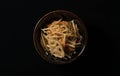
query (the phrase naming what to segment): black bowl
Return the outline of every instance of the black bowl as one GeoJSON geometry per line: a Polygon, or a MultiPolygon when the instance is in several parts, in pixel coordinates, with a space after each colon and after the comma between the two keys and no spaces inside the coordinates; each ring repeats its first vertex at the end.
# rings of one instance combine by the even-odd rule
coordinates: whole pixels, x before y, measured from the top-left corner
{"type": "Polygon", "coordinates": [[[33,40],[35,48],[39,55],[45,60],[51,63],[60,64],[64,64],[69,63],[75,60],[81,55],[84,50],[86,46],[87,40],[87,31],[85,26],[84,25],[84,24],[80,18],[76,15],[71,12],[64,10],[56,10],[51,12],[50,12],[43,16],[38,22],[35,27],[33,34],[33,40]],[[75,22],[76,23],[77,23],[79,29],[80,29],[79,33],[81,34],[83,38],[82,37],[82,42],[80,43],[82,43],[80,47],[76,49],[77,53],[70,59],[66,60],[58,59],[50,55],[46,55],[46,53],[43,47],[42,46],[40,40],[41,42],[40,38],[41,40],[41,28],[47,27],[45,26],[47,25],[53,22],[53,21],[61,19],[62,17],[62,20],[69,21],[73,20],[74,18],[75,22]]]}

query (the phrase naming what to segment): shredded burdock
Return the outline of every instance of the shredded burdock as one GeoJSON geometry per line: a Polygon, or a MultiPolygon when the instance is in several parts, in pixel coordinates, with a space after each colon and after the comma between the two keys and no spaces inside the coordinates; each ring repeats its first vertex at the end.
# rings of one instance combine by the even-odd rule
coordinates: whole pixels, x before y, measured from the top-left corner
{"type": "Polygon", "coordinates": [[[42,30],[41,35],[41,42],[44,48],[48,50],[45,52],[48,52],[52,55],[58,58],[62,58],[65,57],[65,56],[67,52],[71,53],[75,51],[77,45],[78,47],[81,43],[80,40],[81,36],[79,32],[77,31],[79,30],[77,26],[77,24],[75,24],[74,20],[68,21],[64,21],[61,19],[57,20],[59,21],[54,21],[45,28],[41,29],[42,30]]]}

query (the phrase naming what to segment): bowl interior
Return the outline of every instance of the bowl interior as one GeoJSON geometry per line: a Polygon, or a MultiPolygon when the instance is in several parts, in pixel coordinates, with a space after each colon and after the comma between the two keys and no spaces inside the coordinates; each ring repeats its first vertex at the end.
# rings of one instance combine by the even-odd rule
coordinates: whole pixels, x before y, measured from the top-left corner
{"type": "Polygon", "coordinates": [[[50,62],[57,64],[60,64],[69,63],[73,61],[78,57],[80,56],[84,49],[86,45],[87,39],[87,32],[85,27],[82,21],[79,17],[72,13],[68,11],[62,10],[55,10],[57,11],[53,11],[48,13],[41,18],[36,25],[35,30],[34,28],[33,38],[34,44],[37,51],[40,56],[47,61],[50,62]],[[71,59],[67,60],[59,59],[54,57],[50,55],[46,55],[46,52],[42,46],[40,42],[41,38],[41,29],[44,28],[49,24],[56,20],[59,20],[60,19],[67,21],[70,21],[74,19],[75,23],[77,24],[79,29],[79,33],[81,34],[83,38],[81,43],[82,43],[80,47],[76,49],[76,54],[74,55],[73,56],[71,59]]]}

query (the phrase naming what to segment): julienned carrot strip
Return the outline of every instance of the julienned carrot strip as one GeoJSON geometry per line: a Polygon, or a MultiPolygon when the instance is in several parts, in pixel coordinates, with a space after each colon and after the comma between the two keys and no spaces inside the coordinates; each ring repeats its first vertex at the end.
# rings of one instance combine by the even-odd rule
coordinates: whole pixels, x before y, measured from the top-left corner
{"type": "Polygon", "coordinates": [[[71,52],[75,50],[73,48],[69,48],[69,49],[71,52]]]}
{"type": "Polygon", "coordinates": [[[61,39],[61,43],[64,47],[64,38],[61,39]]]}
{"type": "Polygon", "coordinates": [[[68,23],[67,21],[62,21],[60,22],[59,23],[59,24],[64,25],[66,25],[67,27],[68,23]]]}
{"type": "Polygon", "coordinates": [[[69,44],[65,44],[64,47],[67,47],[68,45],[69,44]]]}

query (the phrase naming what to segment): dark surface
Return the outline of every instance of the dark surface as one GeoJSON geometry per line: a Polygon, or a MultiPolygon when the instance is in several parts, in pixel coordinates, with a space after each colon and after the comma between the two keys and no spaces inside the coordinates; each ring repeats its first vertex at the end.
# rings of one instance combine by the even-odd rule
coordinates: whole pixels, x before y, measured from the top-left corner
{"type": "Polygon", "coordinates": [[[50,0],[39,0],[35,1],[35,0],[31,1],[19,0],[3,0],[5,1],[0,1],[0,45],[1,43],[0,50],[0,74],[9,74],[13,75],[15,74],[20,75],[25,74],[29,75],[32,74],[39,75],[43,74],[48,75],[63,76],[61,75],[73,76],[77,76],[78,74],[82,76],[91,76],[89,75],[96,76],[110,76],[112,75],[117,76],[118,71],[117,71],[116,67],[119,69],[118,65],[117,67],[118,62],[119,50],[120,50],[117,44],[119,40],[119,33],[120,35],[119,29],[119,25],[115,19],[117,17],[119,18],[117,14],[118,14],[118,11],[115,11],[111,4],[107,4],[102,0],[87,0],[89,1],[83,0],[69,0],[69,2],[64,0],[59,0],[61,1],[55,0],[56,1],[50,0]],[[50,64],[44,61],[37,53],[34,47],[33,42],[33,31],[36,24],[39,19],[45,14],[56,9],[62,9],[70,11],[78,15],[84,22],[87,28],[88,32],[88,42],[87,47],[82,55],[74,62],[70,64],[66,65],[56,65],[50,64]],[[117,13],[111,13],[112,9],[113,10],[117,13]],[[108,20],[107,18],[108,15],[108,20]]]}

